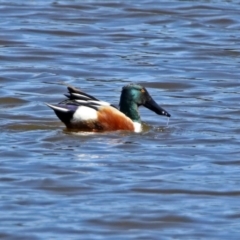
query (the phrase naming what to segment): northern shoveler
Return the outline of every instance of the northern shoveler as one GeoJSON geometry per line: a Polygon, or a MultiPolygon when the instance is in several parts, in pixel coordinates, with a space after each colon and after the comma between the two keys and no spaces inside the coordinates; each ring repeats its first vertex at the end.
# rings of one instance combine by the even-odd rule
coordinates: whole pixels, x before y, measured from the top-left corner
{"type": "Polygon", "coordinates": [[[76,88],[68,85],[69,94],[65,95],[68,99],[65,100],[56,105],[46,104],[53,109],[58,117],[66,126],[69,129],[84,131],[104,131],[127,130],[137,132],[141,132],[142,128],[138,107],[142,105],[159,115],[170,117],[170,114],[158,105],[152,98],[146,89],[146,88],[136,84],[130,84],[123,87],[119,103],[120,109],[107,102],[101,101],[91,95],[87,94],[76,88]]]}

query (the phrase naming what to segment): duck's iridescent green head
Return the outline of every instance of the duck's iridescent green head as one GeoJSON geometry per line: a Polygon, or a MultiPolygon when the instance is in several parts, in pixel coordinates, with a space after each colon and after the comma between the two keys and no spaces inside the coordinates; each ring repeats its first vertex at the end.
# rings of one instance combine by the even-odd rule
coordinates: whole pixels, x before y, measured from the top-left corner
{"type": "Polygon", "coordinates": [[[170,117],[170,114],[158,105],[152,98],[148,92],[145,88],[139,85],[135,84],[130,84],[124,87],[123,87],[119,105],[120,105],[120,111],[122,112],[134,121],[139,122],[140,122],[140,116],[138,112],[138,107],[142,105],[151,110],[155,112],[156,114],[165,116],[170,117]]]}

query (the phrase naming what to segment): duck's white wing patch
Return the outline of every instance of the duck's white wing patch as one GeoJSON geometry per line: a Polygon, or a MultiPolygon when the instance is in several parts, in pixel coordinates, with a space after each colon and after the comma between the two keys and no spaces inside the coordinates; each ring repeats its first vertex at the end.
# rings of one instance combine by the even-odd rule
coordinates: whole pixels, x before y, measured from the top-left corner
{"type": "Polygon", "coordinates": [[[142,131],[142,124],[138,122],[133,122],[134,126],[134,132],[137,132],[138,133],[142,131]]]}
{"type": "Polygon", "coordinates": [[[91,98],[87,96],[77,93],[71,93],[72,96],[78,98],[82,99],[83,100],[91,100],[91,98]]]}
{"type": "Polygon", "coordinates": [[[54,110],[62,112],[68,112],[70,111],[66,108],[61,107],[49,104],[46,103],[46,105],[53,109],[54,110]]]}
{"type": "Polygon", "coordinates": [[[107,102],[103,101],[98,101],[90,100],[92,101],[87,101],[93,103],[94,103],[98,105],[105,106],[110,106],[111,104],[107,102]]]}
{"type": "Polygon", "coordinates": [[[98,106],[110,106],[110,103],[103,101],[88,100],[87,101],[85,100],[74,100],[77,102],[81,104],[81,103],[86,104],[90,103],[98,106]]]}
{"type": "Polygon", "coordinates": [[[82,121],[97,120],[97,111],[95,109],[85,106],[79,106],[78,108],[73,115],[73,121],[80,121],[80,122],[82,121]]]}

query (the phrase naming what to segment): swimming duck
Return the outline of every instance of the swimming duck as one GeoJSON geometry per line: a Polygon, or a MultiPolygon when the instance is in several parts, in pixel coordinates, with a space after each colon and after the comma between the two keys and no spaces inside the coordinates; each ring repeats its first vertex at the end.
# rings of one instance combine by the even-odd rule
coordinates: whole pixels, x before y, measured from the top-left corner
{"type": "Polygon", "coordinates": [[[140,116],[137,108],[142,105],[159,115],[170,117],[170,114],[156,103],[145,88],[137,84],[130,84],[123,87],[119,103],[120,109],[113,105],[107,102],[98,100],[98,99],[72,86],[68,86],[68,90],[67,99],[56,105],[47,104],[55,113],[61,121],[65,124],[67,128],[82,131],[91,131],[95,132],[104,131],[108,131],[125,130],[137,132],[141,132],[142,128],[140,116]]]}

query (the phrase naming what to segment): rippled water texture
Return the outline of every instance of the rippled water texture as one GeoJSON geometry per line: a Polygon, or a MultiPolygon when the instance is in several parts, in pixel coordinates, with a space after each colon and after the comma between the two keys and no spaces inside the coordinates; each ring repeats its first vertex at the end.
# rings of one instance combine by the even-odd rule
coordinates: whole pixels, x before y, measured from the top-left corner
{"type": "Polygon", "coordinates": [[[240,152],[239,148],[240,38],[240,1],[215,0],[203,1],[147,1],[103,1],[1,0],[0,5],[0,108],[1,135],[0,182],[0,239],[7,239],[143,239],[240,239],[240,152]],[[58,83],[62,81],[78,87],[100,99],[118,104],[121,88],[132,81],[144,85],[156,101],[172,115],[168,129],[166,125],[167,119],[142,108],[141,115],[146,129],[140,134],[118,132],[94,134],[68,132],[45,102],[56,103],[63,100],[66,87],[58,83]]]}

